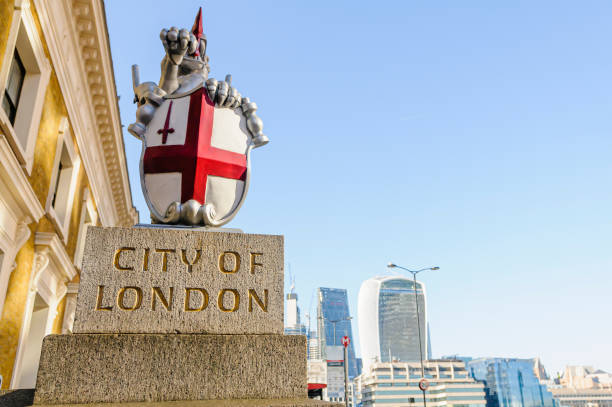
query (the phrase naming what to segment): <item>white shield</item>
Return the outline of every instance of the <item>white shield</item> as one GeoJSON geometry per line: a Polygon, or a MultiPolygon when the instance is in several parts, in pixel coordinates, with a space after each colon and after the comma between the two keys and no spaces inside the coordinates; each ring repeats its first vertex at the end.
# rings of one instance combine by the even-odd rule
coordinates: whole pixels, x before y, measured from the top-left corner
{"type": "Polygon", "coordinates": [[[163,223],[185,223],[196,225],[220,226],[230,221],[243,203],[247,192],[250,173],[250,152],[253,147],[252,136],[247,128],[246,119],[241,108],[232,109],[215,107],[202,87],[190,95],[165,99],[156,110],[153,118],[146,128],[140,165],[142,189],[154,219],[163,223]]]}

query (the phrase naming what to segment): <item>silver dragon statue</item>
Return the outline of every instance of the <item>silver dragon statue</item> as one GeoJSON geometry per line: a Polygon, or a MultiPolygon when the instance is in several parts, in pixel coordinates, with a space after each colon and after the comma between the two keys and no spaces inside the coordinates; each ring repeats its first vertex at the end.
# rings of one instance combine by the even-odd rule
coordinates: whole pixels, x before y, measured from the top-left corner
{"type": "MultiPolygon", "coordinates": [[[[144,194],[152,214],[152,223],[164,223],[192,225],[217,226],[227,223],[235,214],[242,204],[248,188],[250,167],[248,158],[251,149],[266,145],[270,139],[263,133],[263,121],[256,115],[257,105],[241,95],[231,83],[231,75],[227,75],[224,81],[208,77],[210,71],[209,58],[206,54],[207,42],[202,23],[202,9],[200,8],[192,29],[180,29],[173,27],[161,31],[160,38],[165,50],[165,55],[161,62],[161,76],[158,84],[151,82],[140,82],[138,65],[132,65],[132,77],[135,96],[133,102],[137,104],[136,121],[128,126],[128,131],[143,142],[143,157],[141,161],[141,180],[144,194]],[[159,168],[164,167],[146,154],[155,145],[149,145],[151,132],[163,134],[162,143],[165,147],[168,134],[175,131],[169,124],[173,100],[177,110],[177,101],[196,92],[206,92],[215,109],[231,109],[244,119],[244,131],[250,133],[247,149],[242,154],[246,155],[245,173],[235,176],[238,183],[243,182],[245,187],[225,186],[219,184],[211,186],[211,202],[203,202],[209,198],[201,194],[202,187],[195,187],[200,193],[200,198],[175,198],[166,209],[165,197],[170,195],[172,191],[166,190],[168,182],[157,184],[145,180],[149,166],[153,172],[171,172],[159,168]],[[161,114],[166,115],[166,125],[157,131],[157,123],[161,114]],[[150,124],[156,128],[147,129],[150,124]],[[212,219],[216,212],[217,219],[212,219]]],[[[219,113],[220,123],[229,116],[219,113]]],[[[194,182],[185,180],[190,177],[184,176],[182,183],[194,182]]],[[[222,137],[232,137],[228,134],[222,137]]],[[[235,175],[228,175],[231,179],[235,175]]]]}
{"type": "Polygon", "coordinates": [[[139,105],[136,114],[137,121],[128,126],[128,131],[138,138],[142,138],[148,124],[153,117],[156,109],[161,103],[164,97],[171,96],[175,98],[188,94],[205,85],[211,100],[219,107],[234,108],[241,107],[247,119],[247,125],[254,138],[253,143],[258,147],[266,144],[269,140],[262,132],[263,124],[260,118],[256,115],[257,105],[248,98],[243,98],[236,88],[231,86],[231,75],[226,76],[226,80],[222,81],[207,77],[210,71],[209,58],[206,54],[207,41],[202,27],[202,9],[200,8],[192,30],[175,28],[161,29],[160,38],[166,53],[161,63],[161,76],[158,84],[151,82],[140,82],[138,65],[132,65],[132,79],[135,96],[133,101],[139,105]]]}

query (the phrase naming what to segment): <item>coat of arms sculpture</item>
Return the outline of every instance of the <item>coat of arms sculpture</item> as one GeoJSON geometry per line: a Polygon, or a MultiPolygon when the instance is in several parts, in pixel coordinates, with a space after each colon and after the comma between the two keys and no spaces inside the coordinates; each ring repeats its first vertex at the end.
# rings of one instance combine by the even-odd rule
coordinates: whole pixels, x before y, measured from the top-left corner
{"type": "Polygon", "coordinates": [[[215,227],[224,225],[233,218],[245,200],[250,178],[250,151],[266,144],[270,140],[262,133],[263,123],[256,113],[257,105],[242,95],[231,85],[231,75],[227,75],[224,81],[208,78],[209,68],[206,52],[207,43],[202,26],[202,9],[200,8],[192,29],[162,29],[160,36],[166,53],[161,63],[161,75],[159,83],[149,82],[140,83],[138,65],[131,67],[135,97],[134,102],[138,104],[135,123],[129,124],[128,131],[141,140],[143,148],[140,163],[141,183],[144,195],[151,213],[152,223],[210,226],[215,227]]]}

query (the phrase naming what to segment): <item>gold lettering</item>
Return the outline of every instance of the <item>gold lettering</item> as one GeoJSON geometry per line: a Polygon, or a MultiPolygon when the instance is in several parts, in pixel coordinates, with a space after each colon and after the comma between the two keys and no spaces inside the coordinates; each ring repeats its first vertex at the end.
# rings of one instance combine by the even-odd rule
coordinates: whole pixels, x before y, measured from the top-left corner
{"type": "Polygon", "coordinates": [[[253,311],[253,307],[252,300],[254,299],[255,301],[258,305],[264,312],[268,312],[267,307],[268,309],[268,289],[264,289],[264,299],[263,303],[256,293],[254,289],[249,289],[248,291],[249,303],[248,307],[248,311],[251,312],[253,311]]]}
{"type": "Polygon", "coordinates": [[[100,285],[98,288],[97,300],[95,310],[98,311],[112,311],[112,306],[102,306],[103,299],[103,295],[104,287],[106,286],[100,285]]]}
{"type": "Polygon", "coordinates": [[[196,254],[194,259],[193,262],[189,262],[187,258],[186,251],[186,249],[182,249],[181,252],[181,260],[186,266],[187,264],[187,270],[190,274],[192,271],[192,266],[196,264],[200,259],[201,255],[201,250],[199,249],[196,250],[196,254]]]}
{"type": "Polygon", "coordinates": [[[124,271],[130,271],[135,269],[132,267],[124,267],[120,265],[120,254],[124,251],[135,251],[135,248],[131,247],[120,247],[115,253],[113,262],[114,266],[117,270],[124,271]]]}
{"type": "Polygon", "coordinates": [[[148,271],[149,257],[150,248],[145,248],[144,250],[143,267],[143,271],[148,271]]]}
{"type": "Polygon", "coordinates": [[[121,288],[118,293],[117,299],[117,303],[118,307],[122,310],[132,311],[137,309],[141,307],[142,301],[142,289],[138,287],[132,286],[127,286],[121,288]],[[126,290],[134,290],[135,294],[136,294],[133,305],[130,307],[126,307],[124,303],[124,298],[126,290]]]}
{"type": "Polygon", "coordinates": [[[169,300],[166,299],[160,287],[152,287],[152,303],[151,305],[154,312],[156,309],[156,299],[159,298],[166,310],[170,311],[172,307],[173,297],[173,287],[170,287],[169,292],[169,300]]]}
{"type": "Polygon", "coordinates": [[[167,254],[169,253],[173,253],[176,251],[173,249],[157,249],[156,247],[155,252],[160,253],[162,253],[162,271],[167,271],[167,254]]]}
{"type": "Polygon", "coordinates": [[[263,253],[253,252],[254,253],[250,253],[250,273],[253,274],[254,274],[255,265],[256,266],[263,266],[263,264],[259,263],[256,262],[256,256],[263,256],[263,253]]]}
{"type": "Polygon", "coordinates": [[[240,256],[237,252],[233,251],[227,251],[222,253],[219,257],[218,264],[219,270],[224,273],[229,274],[235,273],[239,270],[241,261],[240,260],[240,256]],[[233,269],[229,270],[225,268],[225,257],[227,254],[231,254],[234,258],[234,265],[233,269]]]}
{"type": "Polygon", "coordinates": [[[196,312],[204,310],[208,306],[209,298],[208,293],[205,289],[201,288],[185,288],[185,297],[184,310],[187,312],[196,312]],[[196,291],[202,293],[202,302],[199,308],[191,308],[190,299],[192,291],[196,291]]]}
{"type": "Polygon", "coordinates": [[[238,291],[235,289],[223,289],[219,292],[218,299],[218,306],[221,311],[226,312],[235,312],[239,307],[240,301],[240,297],[238,291]],[[226,292],[230,292],[233,293],[234,297],[234,303],[233,308],[229,309],[230,308],[225,308],[223,302],[224,296],[226,292]]]}

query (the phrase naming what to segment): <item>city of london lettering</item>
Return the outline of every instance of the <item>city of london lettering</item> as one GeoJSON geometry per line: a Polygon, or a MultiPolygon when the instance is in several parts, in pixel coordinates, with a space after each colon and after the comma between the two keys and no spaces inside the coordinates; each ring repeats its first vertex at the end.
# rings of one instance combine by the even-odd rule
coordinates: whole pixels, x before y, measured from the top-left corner
{"type": "MultiPolygon", "coordinates": [[[[125,286],[113,291],[102,285],[98,285],[95,311],[135,311],[141,309],[147,309],[151,311],[160,311],[165,312],[173,310],[175,305],[175,292],[181,292],[178,301],[180,310],[186,312],[199,312],[210,308],[210,293],[203,287],[187,287],[182,290],[177,290],[173,287],[164,288],[158,287],[152,287],[149,291],[137,286],[125,286]]],[[[268,312],[269,299],[268,289],[248,289],[243,291],[229,288],[223,288],[218,291],[215,296],[217,300],[215,304],[218,311],[229,313],[238,311],[241,306],[246,306],[248,312],[268,312]]]]}
{"type": "MultiPolygon", "coordinates": [[[[150,248],[138,249],[134,247],[121,247],[116,249],[113,258],[113,266],[116,271],[134,271],[139,270],[153,272],[167,272],[171,264],[177,265],[181,264],[186,272],[193,273],[194,266],[201,265],[202,249],[186,249],[150,248]]],[[[227,250],[219,253],[217,257],[217,264],[213,267],[223,274],[234,274],[240,271],[244,264],[241,255],[235,251],[227,250]]],[[[246,263],[247,273],[254,274],[257,272],[261,272],[264,267],[263,260],[263,253],[259,252],[248,252],[248,263],[246,263]]]]}

